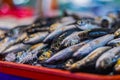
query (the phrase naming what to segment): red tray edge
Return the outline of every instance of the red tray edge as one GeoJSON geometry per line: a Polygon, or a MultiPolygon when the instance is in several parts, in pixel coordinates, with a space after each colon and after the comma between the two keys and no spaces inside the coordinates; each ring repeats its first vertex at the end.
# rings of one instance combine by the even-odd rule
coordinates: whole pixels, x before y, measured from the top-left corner
{"type": "Polygon", "coordinates": [[[0,72],[11,74],[18,76],[22,76],[24,77],[37,79],[41,77],[38,76],[42,74],[52,75],[50,76],[64,77],[70,79],[75,79],[73,80],[82,79],[92,79],[90,80],[96,79],[94,80],[98,79],[97,80],[105,79],[109,80],[107,79],[111,80],[120,79],[120,75],[109,76],[108,74],[107,76],[105,75],[89,74],[90,73],[72,73],[68,71],[66,71],[55,69],[51,69],[43,67],[34,66],[23,64],[19,64],[11,62],[1,61],[0,62],[0,72]],[[34,75],[35,73],[39,74],[37,77],[35,76],[26,75],[22,74],[17,74],[21,71],[21,73],[26,73],[26,74],[28,73],[29,74],[30,70],[34,75]],[[20,70],[16,72],[18,72],[18,73],[14,73],[13,69],[14,70],[20,70]],[[11,68],[12,70],[11,72],[9,71],[11,68]]]}

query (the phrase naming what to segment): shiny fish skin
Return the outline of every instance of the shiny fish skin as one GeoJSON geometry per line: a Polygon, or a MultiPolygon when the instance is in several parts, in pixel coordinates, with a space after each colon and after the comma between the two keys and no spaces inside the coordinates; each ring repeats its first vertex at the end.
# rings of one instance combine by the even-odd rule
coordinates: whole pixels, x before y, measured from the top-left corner
{"type": "Polygon", "coordinates": [[[102,53],[112,48],[107,46],[105,47],[100,47],[91,52],[89,55],[80,60],[73,64],[68,68],[71,70],[73,70],[82,69],[80,68],[90,63],[95,63],[98,57],[102,54],[104,54],[102,53]]]}
{"type": "Polygon", "coordinates": [[[55,23],[50,26],[50,30],[48,31],[52,32],[57,29],[61,28],[68,25],[75,23],[75,20],[73,20],[69,21],[60,23],[55,23]]]}
{"type": "Polygon", "coordinates": [[[15,45],[14,45],[7,49],[3,52],[2,53],[2,54],[14,52],[15,53],[21,51],[26,50],[32,45],[26,45],[22,43],[20,43],[15,45]]]}
{"type": "Polygon", "coordinates": [[[5,56],[5,61],[7,61],[11,62],[15,61],[16,57],[16,54],[14,53],[10,53],[5,56]]]}
{"type": "Polygon", "coordinates": [[[47,60],[44,62],[50,64],[54,64],[59,61],[65,61],[65,60],[70,58],[74,52],[80,48],[80,47],[84,45],[88,42],[90,41],[88,40],[83,42],[82,42],[78,44],[71,46],[60,51],[47,60]]]}
{"type": "Polygon", "coordinates": [[[74,25],[69,25],[64,27],[63,27],[56,30],[51,33],[45,38],[43,42],[45,43],[50,42],[56,37],[67,31],[73,30],[78,28],[74,25]]]}
{"type": "Polygon", "coordinates": [[[77,25],[78,28],[82,30],[87,30],[91,29],[102,28],[96,25],[90,24],[86,24],[84,25],[79,26],[81,25],[77,25]]]}
{"type": "Polygon", "coordinates": [[[20,42],[25,39],[25,38],[27,35],[27,33],[23,33],[23,34],[16,38],[17,37],[7,37],[0,42],[0,46],[1,46],[0,50],[0,54],[6,50],[6,49],[15,44],[20,42]]]}
{"type": "Polygon", "coordinates": [[[23,43],[28,44],[34,44],[40,42],[42,42],[48,34],[48,32],[37,32],[39,33],[32,34],[26,38],[23,42],[23,43]]]}
{"type": "Polygon", "coordinates": [[[117,60],[120,56],[120,47],[115,47],[111,49],[104,53],[97,59],[96,64],[96,69],[106,69],[113,65],[117,60]]]}
{"type": "Polygon", "coordinates": [[[113,34],[109,34],[104,36],[103,36],[95,39],[89,42],[83,46],[77,51],[73,54],[73,58],[78,59],[80,59],[87,55],[94,50],[99,47],[101,47],[105,45],[106,43],[114,38],[114,35],[113,34]]]}
{"type": "Polygon", "coordinates": [[[120,38],[115,38],[117,39],[114,39],[108,42],[107,45],[112,46],[120,46],[120,38]]]}
{"type": "MultiPolygon", "coordinates": [[[[33,46],[26,52],[25,51],[25,55],[26,56],[22,57],[23,58],[19,60],[18,63],[24,63],[30,60],[33,60],[36,56],[37,58],[37,55],[41,49],[45,48],[46,46],[47,48],[47,44],[46,44],[41,43],[37,44],[33,46]]],[[[23,55],[24,55],[24,54],[23,53],[23,55]]]]}
{"type": "Polygon", "coordinates": [[[109,29],[100,28],[98,29],[94,29],[77,32],[74,32],[74,33],[67,37],[62,41],[61,45],[66,46],[68,46],[73,45],[78,43],[82,40],[89,38],[95,38],[106,35],[111,32],[109,30],[109,29]]]}
{"type": "Polygon", "coordinates": [[[79,32],[75,32],[70,35],[64,39],[61,43],[61,46],[65,46],[66,47],[74,45],[78,43],[83,39],[86,38],[85,34],[87,34],[87,31],[81,31],[79,32]]]}
{"type": "Polygon", "coordinates": [[[88,37],[92,38],[95,38],[103,36],[111,33],[112,32],[111,29],[101,28],[96,28],[98,29],[94,29],[88,30],[88,35],[87,33],[88,37]]]}

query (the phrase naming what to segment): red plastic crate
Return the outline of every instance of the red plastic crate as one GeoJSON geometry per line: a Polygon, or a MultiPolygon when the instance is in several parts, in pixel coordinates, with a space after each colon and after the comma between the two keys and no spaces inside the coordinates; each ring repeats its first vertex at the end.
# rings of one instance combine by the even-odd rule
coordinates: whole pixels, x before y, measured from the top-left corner
{"type": "Polygon", "coordinates": [[[55,80],[89,80],[87,79],[92,80],[104,80],[102,79],[107,80],[120,80],[120,75],[108,76],[110,75],[105,76],[107,75],[102,75],[83,73],[72,73],[68,71],[59,70],[57,69],[51,69],[43,67],[31,66],[32,65],[19,64],[10,62],[0,61],[0,72],[1,72],[14,75],[28,78],[43,80],[50,80],[48,79],[55,80]]]}

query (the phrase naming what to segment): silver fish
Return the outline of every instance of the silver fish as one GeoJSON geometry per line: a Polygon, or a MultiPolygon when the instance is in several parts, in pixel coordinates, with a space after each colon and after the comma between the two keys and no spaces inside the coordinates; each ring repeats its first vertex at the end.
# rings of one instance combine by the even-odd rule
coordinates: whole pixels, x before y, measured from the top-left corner
{"type": "Polygon", "coordinates": [[[82,30],[86,30],[93,29],[100,28],[100,26],[93,24],[92,23],[94,22],[88,19],[80,19],[82,20],[78,20],[77,23],[77,27],[82,30]]]}
{"type": "Polygon", "coordinates": [[[15,61],[16,57],[16,54],[12,53],[10,53],[5,56],[5,61],[7,61],[11,62],[15,61]]]}
{"type": "Polygon", "coordinates": [[[81,26],[78,25],[77,27],[79,27],[79,29],[83,30],[87,30],[91,29],[102,28],[96,25],[90,24],[86,24],[81,26]]]}
{"type": "Polygon", "coordinates": [[[73,58],[80,59],[87,55],[94,50],[99,47],[101,47],[105,45],[106,43],[114,38],[114,35],[113,34],[110,34],[103,36],[95,39],[89,42],[83,46],[77,51],[73,54],[73,58]]]}
{"type": "Polygon", "coordinates": [[[42,42],[48,34],[48,32],[37,32],[39,33],[32,34],[27,37],[23,42],[23,43],[28,44],[35,44],[39,42],[42,42]]]}
{"type": "Polygon", "coordinates": [[[79,32],[75,32],[70,35],[64,39],[61,43],[61,46],[67,46],[65,47],[69,46],[74,45],[78,43],[83,39],[86,38],[87,32],[88,31],[81,31],[79,32]],[[86,34],[86,35],[85,36],[85,34],[86,34]]]}
{"type": "Polygon", "coordinates": [[[87,64],[91,63],[95,63],[99,56],[103,54],[103,52],[107,51],[107,50],[111,49],[111,47],[105,46],[106,47],[101,47],[96,49],[93,51],[87,56],[73,64],[68,68],[71,70],[78,69],[82,69],[80,68],[84,66],[87,64]]]}
{"type": "Polygon", "coordinates": [[[30,60],[32,60],[36,57],[37,57],[38,52],[43,48],[47,47],[47,44],[40,43],[38,44],[37,44],[31,47],[28,51],[23,54],[24,56],[23,55],[21,59],[20,57],[20,61],[19,59],[18,63],[24,63],[30,60]]]}
{"type": "Polygon", "coordinates": [[[55,23],[50,26],[50,30],[48,31],[52,32],[57,29],[61,28],[68,25],[75,23],[75,20],[68,20],[68,21],[60,23],[60,22],[55,23]]]}
{"type": "Polygon", "coordinates": [[[120,38],[116,38],[118,39],[114,39],[108,42],[107,45],[112,46],[120,46],[120,38]]]}
{"type": "Polygon", "coordinates": [[[26,50],[32,45],[26,45],[22,43],[18,43],[20,44],[16,44],[7,49],[3,52],[2,53],[2,54],[9,53],[13,52],[14,53],[25,50],[26,50]]]}
{"type": "Polygon", "coordinates": [[[120,56],[120,47],[115,47],[111,49],[104,53],[97,59],[96,64],[96,69],[106,69],[114,64],[120,56]]]}
{"type": "Polygon", "coordinates": [[[65,32],[76,29],[78,28],[74,25],[69,25],[64,27],[63,27],[56,30],[51,33],[45,38],[43,42],[48,43],[46,42],[51,42],[54,38],[60,35],[65,32]]]}
{"type": "Polygon", "coordinates": [[[70,58],[74,52],[80,48],[80,47],[84,45],[88,42],[90,41],[88,40],[83,42],[82,42],[78,44],[71,46],[60,51],[47,60],[46,59],[45,63],[53,64],[59,61],[65,61],[65,60],[70,58]]]}
{"type": "Polygon", "coordinates": [[[25,40],[25,38],[27,35],[27,33],[23,33],[23,34],[16,38],[17,37],[7,37],[0,42],[0,47],[1,45],[0,52],[0,53],[4,52],[6,49],[15,44],[21,42],[24,38],[25,40]]]}

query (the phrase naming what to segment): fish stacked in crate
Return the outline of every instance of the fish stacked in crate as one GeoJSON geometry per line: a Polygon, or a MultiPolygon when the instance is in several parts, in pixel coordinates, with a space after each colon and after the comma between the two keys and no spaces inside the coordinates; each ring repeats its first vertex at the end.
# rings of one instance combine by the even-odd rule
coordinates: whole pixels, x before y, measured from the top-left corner
{"type": "Polygon", "coordinates": [[[74,71],[86,72],[97,73],[119,73],[120,71],[120,27],[119,22],[120,24],[119,18],[115,15],[111,17],[111,14],[110,16],[102,17],[98,19],[98,17],[90,18],[92,17],[77,17],[72,15],[66,16],[50,18],[38,18],[33,24],[29,25],[25,25],[16,27],[13,29],[5,31],[6,30],[1,30],[0,39],[1,39],[0,44],[0,55],[2,60],[7,61],[24,64],[28,64],[36,66],[41,66],[50,68],[54,68],[67,70],[74,71]]]}

